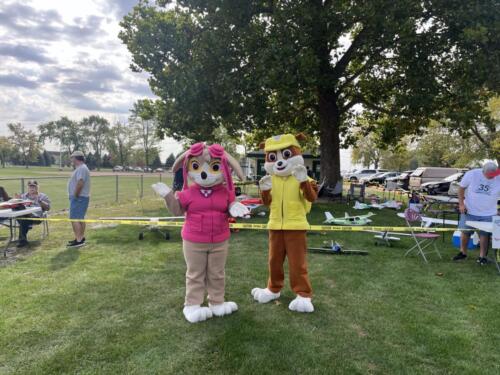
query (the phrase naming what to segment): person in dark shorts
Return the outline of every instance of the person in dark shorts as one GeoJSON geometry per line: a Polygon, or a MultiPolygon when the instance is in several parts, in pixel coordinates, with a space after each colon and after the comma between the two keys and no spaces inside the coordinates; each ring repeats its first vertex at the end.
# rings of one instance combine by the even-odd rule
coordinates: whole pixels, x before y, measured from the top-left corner
{"type": "MultiPolygon", "coordinates": [[[[488,162],[484,164],[482,169],[474,169],[467,172],[461,180],[458,193],[460,214],[459,228],[462,229],[461,240],[461,247],[460,252],[452,259],[456,261],[467,259],[467,248],[470,237],[474,230],[466,224],[466,221],[470,221],[491,222],[493,216],[497,214],[497,202],[500,196],[500,176],[496,175],[497,167],[494,162],[488,162]]],[[[489,244],[490,233],[481,231],[479,232],[480,242],[480,255],[476,262],[482,266],[487,264],[486,254],[489,244]]]]}
{"type": "MultiPolygon", "coordinates": [[[[85,163],[84,154],[80,151],[75,151],[71,156],[71,161],[75,169],[74,170],[68,183],[68,194],[70,203],[69,218],[75,220],[84,219],[89,205],[90,193],[90,173],[85,163]]],[[[75,239],[68,242],[67,246],[74,248],[80,247],[85,245],[85,222],[76,221],[72,221],[72,226],[75,237],[75,239]]]]}
{"type": "MultiPolygon", "coordinates": [[[[21,199],[28,200],[32,202],[32,207],[42,207],[42,212],[38,213],[31,214],[27,217],[32,217],[39,218],[43,216],[43,212],[50,210],[51,203],[49,197],[45,194],[39,191],[39,186],[37,180],[29,180],[27,184],[28,186],[28,191],[16,197],[21,199]]],[[[27,238],[28,231],[32,229],[33,225],[37,225],[41,224],[41,221],[36,221],[26,220],[18,219],[19,227],[19,237],[17,247],[19,248],[27,246],[29,244],[27,238]]]]}

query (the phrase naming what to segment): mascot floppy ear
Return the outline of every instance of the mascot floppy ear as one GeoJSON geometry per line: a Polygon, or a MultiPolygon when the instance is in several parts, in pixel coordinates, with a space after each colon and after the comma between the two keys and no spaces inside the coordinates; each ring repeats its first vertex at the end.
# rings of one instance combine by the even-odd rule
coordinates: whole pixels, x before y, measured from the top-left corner
{"type": "Polygon", "coordinates": [[[259,149],[264,149],[265,147],[265,141],[264,141],[260,143],[259,144],[259,149]]]}
{"type": "Polygon", "coordinates": [[[299,133],[295,135],[295,137],[297,140],[298,141],[305,141],[307,138],[307,136],[302,133],[299,133]]]}
{"type": "Polygon", "coordinates": [[[231,168],[235,173],[236,174],[240,181],[244,181],[245,177],[240,165],[236,159],[232,156],[226,152],[224,152],[225,157],[228,163],[231,168]]]}
{"type": "Polygon", "coordinates": [[[189,150],[186,151],[179,155],[172,166],[172,170],[174,173],[180,168],[183,166],[184,160],[189,150]]]}

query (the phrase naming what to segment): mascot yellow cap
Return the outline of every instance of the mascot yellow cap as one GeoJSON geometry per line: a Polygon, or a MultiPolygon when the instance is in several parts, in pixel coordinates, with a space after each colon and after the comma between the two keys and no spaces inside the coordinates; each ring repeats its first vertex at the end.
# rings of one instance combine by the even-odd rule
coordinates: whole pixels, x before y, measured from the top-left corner
{"type": "Polygon", "coordinates": [[[284,135],[279,135],[268,138],[265,142],[264,151],[266,152],[280,150],[291,146],[295,146],[300,148],[299,142],[295,136],[291,134],[282,134],[284,135]]]}

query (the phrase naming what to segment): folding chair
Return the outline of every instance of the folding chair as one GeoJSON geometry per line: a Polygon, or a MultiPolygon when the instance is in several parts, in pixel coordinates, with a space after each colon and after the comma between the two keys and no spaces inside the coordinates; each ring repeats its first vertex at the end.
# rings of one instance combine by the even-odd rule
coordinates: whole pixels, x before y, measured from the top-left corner
{"type": "Polygon", "coordinates": [[[329,200],[330,201],[337,201],[337,200],[341,202],[343,201],[343,190],[342,192],[343,185],[342,181],[338,181],[334,187],[328,186],[324,186],[324,182],[323,185],[323,189],[322,187],[323,195],[326,196],[329,200]]]}
{"type": "Polygon", "coordinates": [[[414,250],[421,255],[426,263],[428,262],[425,254],[433,251],[424,252],[424,249],[432,245],[435,251],[442,260],[442,257],[437,247],[436,246],[435,241],[440,237],[438,233],[419,232],[415,232],[411,223],[420,223],[421,228],[423,223],[421,215],[417,212],[409,208],[404,211],[405,220],[410,230],[411,235],[415,242],[415,245],[408,250],[405,254],[405,257],[414,250]]]}
{"type": "MultiPolygon", "coordinates": [[[[49,222],[45,220],[43,220],[41,226],[42,224],[42,239],[45,239],[49,234],[49,222]]],[[[41,216],[43,218],[48,218],[48,213],[45,211],[44,210],[41,216]]]]}

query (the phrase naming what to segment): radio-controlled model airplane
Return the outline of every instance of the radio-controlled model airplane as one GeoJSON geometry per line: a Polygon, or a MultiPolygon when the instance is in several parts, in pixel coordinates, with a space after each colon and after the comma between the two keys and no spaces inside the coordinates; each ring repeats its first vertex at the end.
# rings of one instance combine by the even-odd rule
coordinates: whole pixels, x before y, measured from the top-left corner
{"type": "Polygon", "coordinates": [[[140,231],[138,238],[142,241],[144,238],[144,232],[149,231],[156,232],[162,234],[166,240],[170,240],[170,232],[162,230],[158,223],[161,222],[177,220],[183,220],[186,218],[183,216],[173,216],[171,217],[103,217],[99,218],[100,220],[123,221],[133,221],[142,222],[146,221],[148,224],[139,223],[138,225],[145,225],[144,229],[140,231]]]}
{"type": "Polygon", "coordinates": [[[331,240],[332,241],[325,241],[322,247],[316,248],[314,247],[308,248],[308,251],[318,253],[322,253],[336,255],[368,255],[369,252],[361,250],[343,250],[340,244],[335,241],[331,240]]]}
{"type": "Polygon", "coordinates": [[[372,221],[368,217],[376,215],[371,212],[365,215],[351,216],[346,212],[344,217],[338,218],[334,217],[328,210],[325,214],[326,219],[324,222],[325,224],[329,224],[349,226],[361,226],[366,225],[372,221]]]}

